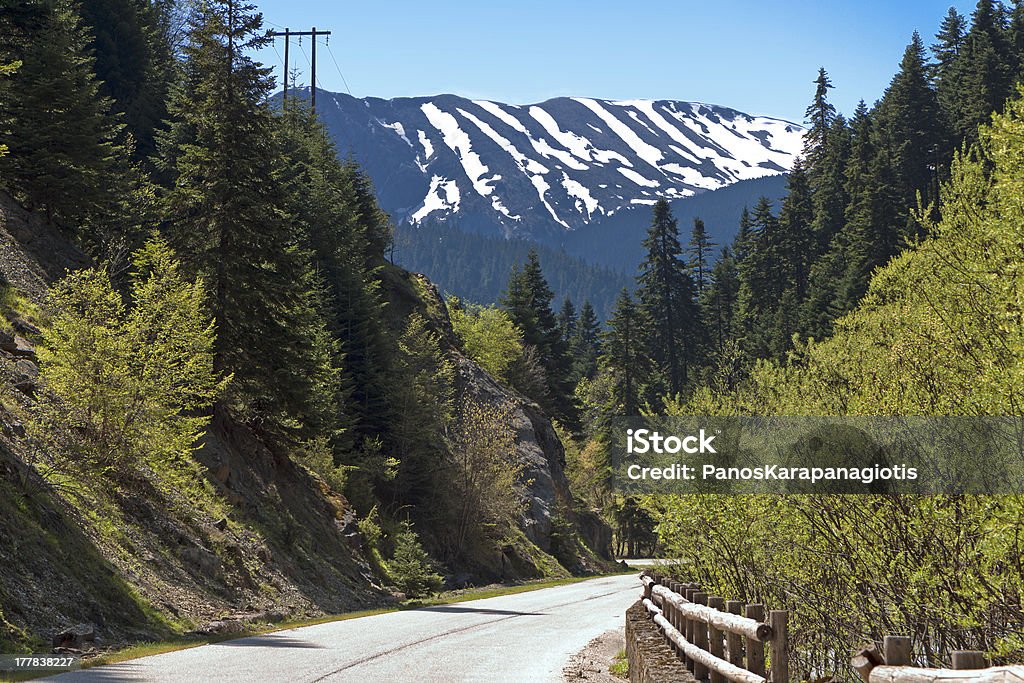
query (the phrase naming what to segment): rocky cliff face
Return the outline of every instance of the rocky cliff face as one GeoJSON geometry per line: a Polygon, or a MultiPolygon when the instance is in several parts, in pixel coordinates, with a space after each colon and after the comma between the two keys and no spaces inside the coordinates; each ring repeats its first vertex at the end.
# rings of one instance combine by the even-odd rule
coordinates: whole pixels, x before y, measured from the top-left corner
{"type": "Polygon", "coordinates": [[[394,269],[386,280],[389,306],[402,317],[416,309],[432,322],[456,371],[456,400],[462,402],[473,400],[481,404],[511,406],[512,426],[516,435],[514,451],[508,454],[509,459],[524,466],[522,480],[526,485],[527,505],[520,519],[520,526],[526,538],[540,553],[529,548],[511,547],[504,550],[504,557],[495,557],[495,569],[504,578],[520,578],[551,573],[551,558],[571,573],[584,573],[608,570],[612,561],[611,532],[607,525],[595,515],[577,510],[566,478],[564,448],[550,420],[536,403],[498,382],[460,351],[443,302],[434,285],[424,276],[394,269]]]}

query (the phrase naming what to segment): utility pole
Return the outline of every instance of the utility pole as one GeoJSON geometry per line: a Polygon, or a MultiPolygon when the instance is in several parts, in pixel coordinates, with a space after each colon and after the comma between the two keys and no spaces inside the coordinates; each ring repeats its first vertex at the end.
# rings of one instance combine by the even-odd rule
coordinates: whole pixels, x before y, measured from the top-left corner
{"type": "Polygon", "coordinates": [[[318,31],[314,26],[311,31],[301,31],[293,32],[287,28],[283,31],[273,31],[268,34],[273,37],[285,37],[284,64],[284,102],[287,103],[288,91],[288,85],[289,45],[291,36],[311,36],[312,40],[311,67],[311,105],[314,112],[316,107],[316,58],[317,36],[330,36],[332,31],[318,31]]]}

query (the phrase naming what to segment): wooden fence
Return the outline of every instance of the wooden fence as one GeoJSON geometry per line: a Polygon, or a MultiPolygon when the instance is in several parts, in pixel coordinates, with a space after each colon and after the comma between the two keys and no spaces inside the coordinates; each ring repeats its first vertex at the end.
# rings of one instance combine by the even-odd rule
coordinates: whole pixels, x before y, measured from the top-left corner
{"type": "Polygon", "coordinates": [[[665,577],[646,572],[640,577],[644,587],[643,603],[673,648],[698,680],[708,680],[712,683],[723,683],[728,680],[737,683],[789,683],[789,666],[787,648],[788,611],[771,611],[766,624],[764,605],[745,605],[738,601],[728,601],[718,596],[710,596],[695,584],[675,582],[665,577]],[[766,671],[766,645],[769,650],[770,664],[766,671]]]}
{"type": "Polygon", "coordinates": [[[953,651],[951,669],[944,669],[917,667],[912,665],[911,639],[907,637],[886,636],[883,642],[883,651],[879,652],[874,646],[862,650],[853,657],[851,664],[865,683],[959,683],[970,681],[977,683],[1024,683],[1024,665],[1014,665],[984,668],[986,664],[982,651],[953,651]]]}

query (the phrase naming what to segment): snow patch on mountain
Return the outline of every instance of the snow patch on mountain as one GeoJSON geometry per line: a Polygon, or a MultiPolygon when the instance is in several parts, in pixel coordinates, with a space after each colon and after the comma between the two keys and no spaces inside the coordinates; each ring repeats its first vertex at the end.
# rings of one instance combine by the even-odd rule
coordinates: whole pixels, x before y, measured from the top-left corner
{"type": "Polygon", "coordinates": [[[443,95],[428,98],[360,99],[333,93],[318,112],[338,141],[340,150],[358,160],[372,177],[383,207],[397,220],[416,222],[447,218],[457,213],[472,225],[497,225],[506,234],[555,237],[565,230],[585,229],[588,223],[636,205],[648,205],[660,197],[679,198],[724,187],[735,182],[788,172],[803,147],[803,127],[790,122],[703,103],[660,100],[604,100],[583,97],[558,98],[535,104],[515,105],[443,95]]]}
{"type": "Polygon", "coordinates": [[[419,222],[435,211],[446,211],[457,212],[461,198],[457,182],[453,180],[448,180],[440,176],[434,175],[431,180],[430,188],[421,208],[411,216],[414,222],[419,222]]]}

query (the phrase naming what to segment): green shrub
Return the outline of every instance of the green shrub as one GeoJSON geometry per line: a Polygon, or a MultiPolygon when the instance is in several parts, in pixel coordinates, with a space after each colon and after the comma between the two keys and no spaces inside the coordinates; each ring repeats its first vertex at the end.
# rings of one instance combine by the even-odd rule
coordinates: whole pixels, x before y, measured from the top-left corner
{"type": "Polygon", "coordinates": [[[404,522],[394,539],[394,556],[387,564],[389,576],[399,589],[410,597],[422,597],[438,591],[442,584],[442,577],[433,571],[433,564],[408,522],[404,522]]]}

